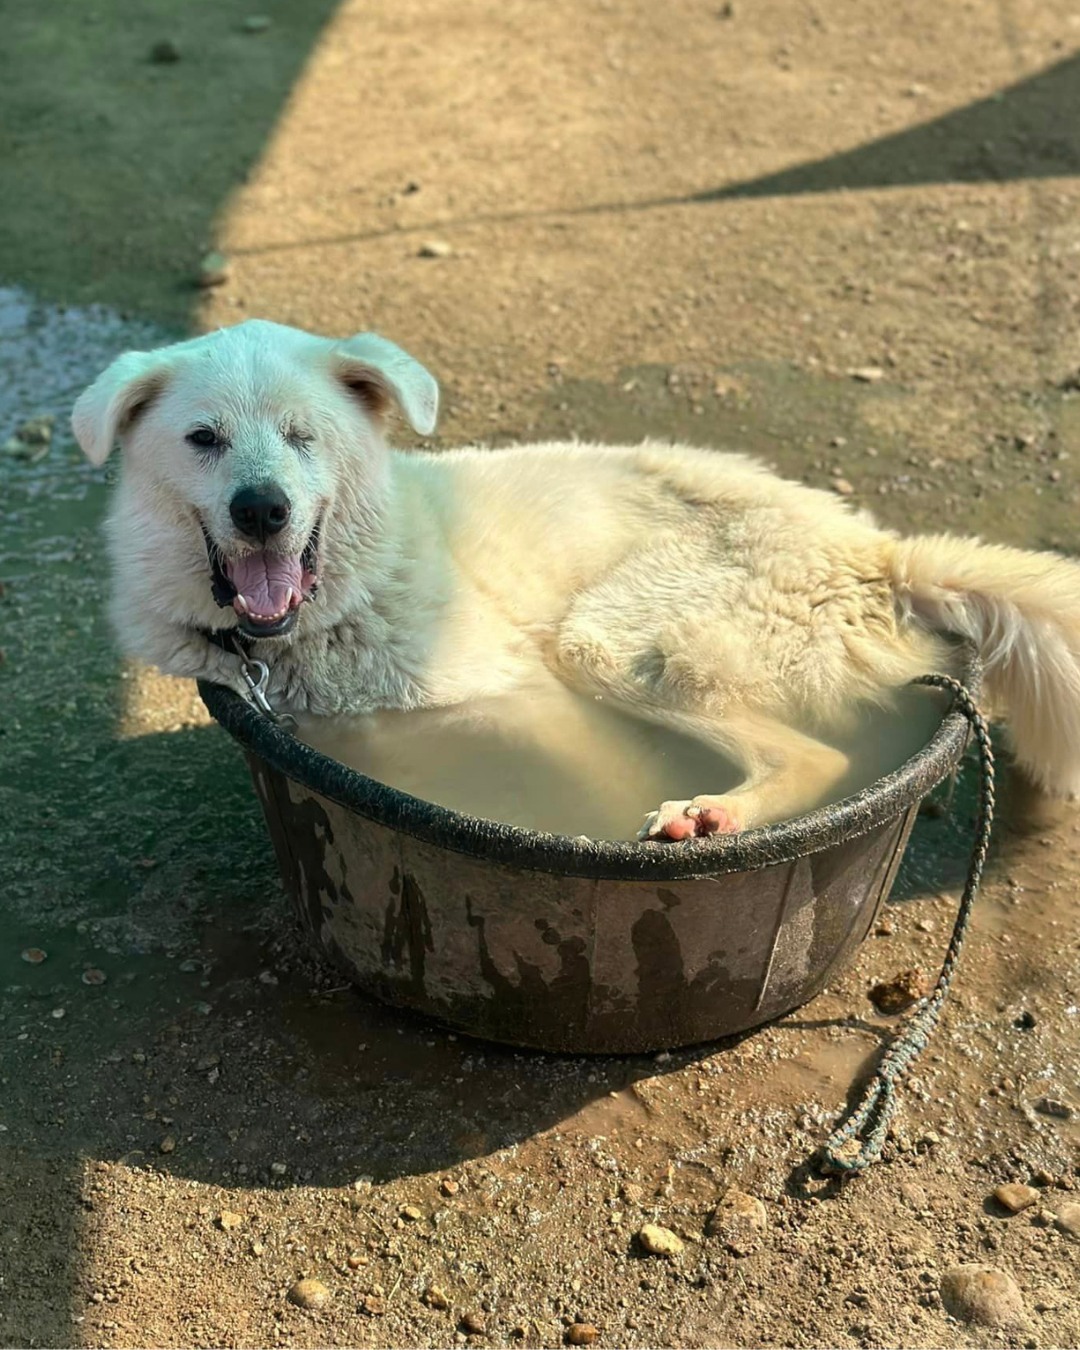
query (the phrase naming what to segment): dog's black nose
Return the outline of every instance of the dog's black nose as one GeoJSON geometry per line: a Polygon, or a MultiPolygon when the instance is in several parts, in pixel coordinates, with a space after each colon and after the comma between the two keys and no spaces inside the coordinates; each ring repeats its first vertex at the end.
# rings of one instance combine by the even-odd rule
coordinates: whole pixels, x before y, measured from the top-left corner
{"type": "Polygon", "coordinates": [[[282,490],[272,483],[241,489],[230,502],[230,515],[237,528],[245,535],[261,542],[278,533],[287,525],[291,514],[291,503],[282,490]]]}

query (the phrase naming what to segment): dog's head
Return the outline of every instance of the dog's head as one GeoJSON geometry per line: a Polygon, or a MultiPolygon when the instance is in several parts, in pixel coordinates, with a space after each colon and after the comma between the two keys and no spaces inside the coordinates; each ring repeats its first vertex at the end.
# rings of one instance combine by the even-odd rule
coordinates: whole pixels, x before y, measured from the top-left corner
{"type": "Polygon", "coordinates": [[[341,340],[323,339],[276,324],[254,320],[186,342],[148,352],[130,352],[118,358],[76,402],[72,421],[76,439],[91,462],[100,466],[118,440],[124,453],[124,474],[137,480],[140,496],[205,542],[207,587],[217,604],[235,609],[237,626],[252,637],[282,636],[294,627],[301,604],[315,593],[321,573],[320,547],[325,520],[347,493],[352,518],[376,501],[385,463],[381,424],[395,403],[418,433],[429,434],[435,426],[439,390],[432,376],[402,349],[372,333],[341,340]]]}

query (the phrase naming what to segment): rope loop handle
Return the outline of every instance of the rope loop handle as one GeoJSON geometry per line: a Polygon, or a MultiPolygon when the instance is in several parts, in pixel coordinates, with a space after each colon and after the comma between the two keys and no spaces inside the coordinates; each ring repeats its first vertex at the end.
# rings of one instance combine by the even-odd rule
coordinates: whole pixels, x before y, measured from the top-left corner
{"type": "Polygon", "coordinates": [[[822,1169],[847,1174],[863,1171],[879,1158],[897,1106],[899,1083],[926,1044],[938,1022],[956,967],[987,858],[995,804],[995,768],[988,724],[962,682],[941,674],[921,676],[912,682],[946,690],[953,694],[953,706],[967,718],[977,745],[980,767],[979,799],[974,842],[968,872],[949,945],[933,991],[912,1014],[884,1054],[859,1103],[846,1116],[826,1141],[819,1156],[822,1169]]]}

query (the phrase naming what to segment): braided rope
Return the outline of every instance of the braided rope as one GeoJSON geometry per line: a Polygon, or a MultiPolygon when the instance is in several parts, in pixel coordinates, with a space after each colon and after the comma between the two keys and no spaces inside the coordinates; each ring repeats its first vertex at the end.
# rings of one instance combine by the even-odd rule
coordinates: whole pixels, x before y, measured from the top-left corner
{"type": "Polygon", "coordinates": [[[899,1082],[926,1045],[940,1017],[942,1007],[952,981],[988,853],[995,802],[995,768],[988,726],[967,689],[958,680],[942,675],[926,675],[913,682],[951,691],[954,705],[967,718],[978,746],[980,766],[979,800],[973,852],[952,935],[934,990],[912,1015],[883,1056],[860,1102],[855,1106],[829,1137],[820,1154],[823,1169],[849,1174],[862,1171],[876,1161],[882,1150],[890,1122],[896,1110],[899,1082]]]}

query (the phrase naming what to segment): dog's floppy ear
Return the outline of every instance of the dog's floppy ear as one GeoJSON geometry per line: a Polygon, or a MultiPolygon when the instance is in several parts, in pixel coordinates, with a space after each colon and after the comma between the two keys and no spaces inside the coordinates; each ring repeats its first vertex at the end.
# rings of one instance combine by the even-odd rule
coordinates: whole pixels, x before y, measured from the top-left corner
{"type": "Polygon", "coordinates": [[[336,343],[334,347],[338,376],[360,399],[371,414],[379,418],[384,416],[391,402],[396,402],[414,430],[421,435],[428,435],[435,429],[438,407],[438,385],[434,378],[419,362],[393,343],[373,333],[363,333],[336,343]]]}
{"type": "Polygon", "coordinates": [[[72,414],[72,427],[77,441],[91,463],[99,467],[107,458],[118,436],[124,432],[160,389],[165,381],[167,363],[160,352],[133,352],[119,356],[77,400],[72,414]]]}

